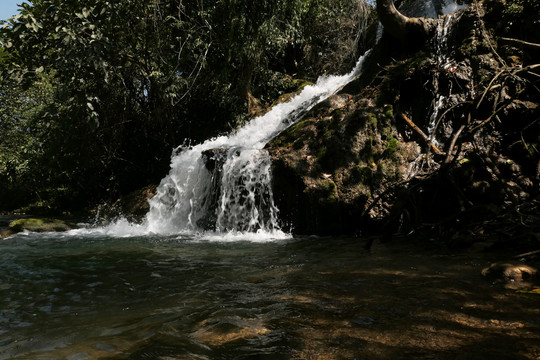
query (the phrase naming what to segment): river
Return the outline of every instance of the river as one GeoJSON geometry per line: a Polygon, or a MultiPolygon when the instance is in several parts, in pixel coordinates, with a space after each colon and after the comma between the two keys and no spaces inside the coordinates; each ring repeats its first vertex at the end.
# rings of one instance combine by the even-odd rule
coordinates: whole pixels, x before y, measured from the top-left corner
{"type": "Polygon", "coordinates": [[[112,237],[98,234],[20,234],[0,241],[0,359],[285,359],[436,359],[535,359],[540,353],[540,313],[537,295],[517,293],[482,277],[481,270],[493,260],[493,256],[477,253],[457,254],[434,247],[430,249],[396,242],[388,245],[376,242],[370,252],[363,249],[363,239],[305,237],[260,241],[223,238],[205,235],[112,237]]]}

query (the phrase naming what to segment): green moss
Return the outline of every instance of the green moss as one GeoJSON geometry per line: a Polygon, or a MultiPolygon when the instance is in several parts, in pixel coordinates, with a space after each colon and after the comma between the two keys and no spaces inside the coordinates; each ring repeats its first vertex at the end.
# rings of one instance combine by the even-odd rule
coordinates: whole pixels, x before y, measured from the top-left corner
{"type": "Polygon", "coordinates": [[[383,139],[387,139],[392,137],[392,128],[390,127],[384,127],[381,131],[382,136],[383,134],[383,139]]]}
{"type": "Polygon", "coordinates": [[[324,189],[328,194],[333,193],[336,189],[337,188],[335,183],[333,181],[329,180],[325,180],[320,183],[321,185],[320,184],[321,189],[324,189]]]}
{"type": "Polygon", "coordinates": [[[325,131],[323,137],[328,140],[332,137],[334,132],[332,132],[334,131],[329,129],[325,131]]]}
{"type": "Polygon", "coordinates": [[[345,111],[341,108],[337,108],[332,112],[333,120],[333,124],[339,123],[345,114],[345,111]]]}
{"type": "Polygon", "coordinates": [[[322,204],[330,204],[338,202],[338,195],[337,186],[334,181],[330,180],[319,180],[314,186],[306,188],[304,191],[304,193],[317,201],[322,204]]]}
{"type": "Polygon", "coordinates": [[[373,176],[373,169],[366,165],[358,165],[353,167],[350,171],[350,181],[353,183],[372,184],[373,176]]]}
{"type": "Polygon", "coordinates": [[[425,52],[421,51],[419,51],[405,61],[405,67],[408,68],[418,68],[423,66],[428,62],[429,64],[429,59],[430,59],[429,55],[425,52]]]}
{"type": "Polygon", "coordinates": [[[364,184],[359,184],[357,188],[358,188],[359,193],[363,195],[367,198],[370,198],[371,196],[371,192],[370,187],[364,184]]]}
{"type": "Polygon", "coordinates": [[[310,131],[305,129],[308,127],[309,123],[308,121],[300,121],[287,129],[282,133],[278,136],[274,137],[269,143],[269,147],[284,147],[291,146],[307,132],[310,131]]]}
{"type": "Polygon", "coordinates": [[[322,196],[320,200],[324,202],[336,202],[338,199],[337,187],[335,183],[333,181],[329,180],[325,180],[321,182],[320,181],[319,186],[318,186],[322,196]]]}
{"type": "Polygon", "coordinates": [[[318,150],[317,155],[317,159],[316,157],[317,162],[319,162],[323,161],[324,157],[325,157],[327,152],[327,148],[324,146],[323,146],[318,150]]]}
{"type": "Polygon", "coordinates": [[[28,219],[20,219],[13,221],[9,225],[9,230],[13,233],[21,232],[25,230],[35,232],[67,231],[73,228],[75,225],[64,222],[66,221],[55,219],[30,218],[28,219]]]}
{"type": "Polygon", "coordinates": [[[385,119],[389,122],[393,121],[394,118],[393,109],[392,105],[386,105],[384,108],[384,113],[385,119]]]}
{"type": "Polygon", "coordinates": [[[321,170],[327,172],[331,172],[338,167],[341,160],[340,157],[343,156],[338,145],[335,140],[328,139],[325,143],[327,146],[322,145],[317,152],[316,162],[320,166],[321,170]]]}
{"type": "Polygon", "coordinates": [[[387,156],[391,156],[395,154],[397,151],[399,147],[399,141],[396,139],[392,137],[389,137],[387,143],[387,148],[385,152],[387,156]]]}
{"type": "Polygon", "coordinates": [[[535,157],[539,154],[539,148],[538,143],[534,144],[535,143],[531,143],[525,142],[525,146],[530,156],[534,158],[535,157]]]}
{"type": "Polygon", "coordinates": [[[377,127],[378,121],[377,116],[375,114],[371,113],[368,116],[368,122],[374,126],[375,127],[377,127]]]}
{"type": "Polygon", "coordinates": [[[294,79],[293,81],[297,86],[297,87],[296,91],[298,92],[302,91],[305,87],[309,85],[313,85],[313,83],[309,81],[301,79],[294,79]]]}
{"type": "Polygon", "coordinates": [[[377,178],[373,181],[375,182],[380,181],[383,177],[389,179],[397,180],[400,176],[399,172],[399,168],[394,160],[385,159],[379,163],[379,171],[377,172],[377,176],[374,177],[377,178]]]}
{"type": "Polygon", "coordinates": [[[370,137],[369,141],[366,141],[366,142],[360,153],[365,162],[369,163],[370,164],[374,162],[374,144],[373,137],[370,137]]]}

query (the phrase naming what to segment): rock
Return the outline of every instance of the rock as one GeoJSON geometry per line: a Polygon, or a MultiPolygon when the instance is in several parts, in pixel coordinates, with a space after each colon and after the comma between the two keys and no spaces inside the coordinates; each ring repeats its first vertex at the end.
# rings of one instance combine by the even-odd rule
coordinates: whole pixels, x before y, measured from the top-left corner
{"type": "Polygon", "coordinates": [[[352,323],[353,325],[364,326],[372,325],[375,321],[375,320],[369,317],[358,317],[354,319],[353,318],[352,323]]]}
{"type": "Polygon", "coordinates": [[[40,232],[58,232],[67,231],[78,227],[74,224],[63,220],[47,218],[22,218],[24,219],[13,220],[9,225],[8,229],[1,234],[2,237],[10,236],[23,231],[40,232]]]}
{"type": "MultiPolygon", "coordinates": [[[[202,151],[202,155],[204,160],[205,166],[210,172],[214,172],[215,170],[220,171],[223,165],[227,158],[230,148],[215,148],[202,151]]],[[[235,155],[239,155],[239,151],[235,151],[235,155]]]]}
{"type": "MultiPolygon", "coordinates": [[[[296,234],[339,234],[357,232],[364,211],[373,197],[373,189],[384,191],[389,183],[394,182],[404,176],[403,170],[409,167],[401,165],[410,158],[410,146],[401,146],[395,126],[391,123],[393,115],[391,107],[376,107],[371,93],[366,93],[364,98],[354,103],[349,95],[343,94],[331,96],[308,112],[304,118],[283,132],[266,146],[272,158],[272,166],[274,197],[282,218],[288,223],[296,234]]],[[[374,219],[380,215],[376,209],[372,212],[374,219]]]]}
{"type": "Polygon", "coordinates": [[[107,222],[114,218],[123,217],[132,222],[140,222],[148,212],[150,208],[148,200],[156,194],[157,185],[149,185],[145,187],[122,196],[111,204],[102,204],[94,211],[96,212],[95,219],[98,222],[107,222]]]}
{"type": "Polygon", "coordinates": [[[482,275],[490,278],[498,280],[520,282],[529,281],[536,277],[537,269],[526,265],[515,263],[495,263],[482,270],[482,275]]]}
{"type": "Polygon", "coordinates": [[[125,214],[129,215],[128,219],[136,220],[142,218],[150,209],[148,201],[151,198],[155,195],[157,186],[151,185],[143,188],[137,191],[135,191],[122,198],[121,205],[121,211],[125,214]]]}
{"type": "Polygon", "coordinates": [[[209,346],[217,347],[241,340],[255,338],[268,334],[270,330],[264,326],[263,322],[259,319],[254,319],[250,318],[246,319],[238,316],[224,316],[205,320],[198,324],[199,329],[190,335],[192,338],[209,346]]]}

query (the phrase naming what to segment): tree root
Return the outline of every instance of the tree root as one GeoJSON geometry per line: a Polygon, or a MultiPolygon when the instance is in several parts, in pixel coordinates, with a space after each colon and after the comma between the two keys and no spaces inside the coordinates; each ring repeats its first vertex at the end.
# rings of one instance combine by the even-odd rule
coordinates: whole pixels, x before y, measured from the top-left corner
{"type": "Polygon", "coordinates": [[[540,44],[536,43],[529,42],[518,39],[512,38],[501,37],[500,40],[502,40],[504,42],[508,42],[521,45],[535,48],[540,49],[540,44]]]}

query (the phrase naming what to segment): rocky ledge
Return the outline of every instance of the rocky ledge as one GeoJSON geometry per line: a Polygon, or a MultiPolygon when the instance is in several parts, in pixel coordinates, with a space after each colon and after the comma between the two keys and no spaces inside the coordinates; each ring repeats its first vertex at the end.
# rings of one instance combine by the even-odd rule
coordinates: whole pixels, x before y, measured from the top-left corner
{"type": "Polygon", "coordinates": [[[273,161],[274,193],[285,227],[299,234],[409,233],[425,230],[433,237],[457,245],[485,240],[488,225],[498,229],[497,237],[511,241],[518,237],[531,246],[538,246],[540,225],[538,213],[540,174],[540,92],[538,85],[540,74],[540,34],[537,27],[529,26],[539,20],[537,12],[525,11],[519,22],[502,24],[498,19],[512,19],[511,8],[523,3],[493,0],[476,3],[455,14],[440,18],[438,28],[426,42],[413,47],[385,34],[366,60],[362,74],[340,92],[314,108],[302,119],[271,141],[267,146],[273,161]],[[513,224],[517,219],[526,226],[499,228],[502,223],[513,224]]]}

